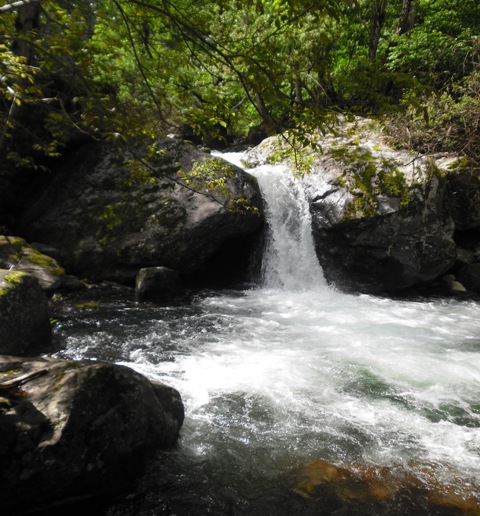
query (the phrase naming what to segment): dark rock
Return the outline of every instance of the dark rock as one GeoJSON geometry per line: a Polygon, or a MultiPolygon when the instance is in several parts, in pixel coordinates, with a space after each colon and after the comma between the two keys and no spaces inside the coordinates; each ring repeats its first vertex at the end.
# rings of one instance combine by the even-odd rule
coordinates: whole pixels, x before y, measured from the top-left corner
{"type": "Polygon", "coordinates": [[[425,193],[411,202],[406,208],[395,212],[368,217],[361,217],[348,220],[345,216],[345,208],[341,209],[336,198],[327,197],[322,202],[312,204],[312,223],[317,252],[327,279],[348,290],[356,290],[375,293],[400,291],[418,284],[430,282],[450,269],[455,262],[455,244],[453,240],[454,224],[443,208],[444,187],[437,178],[430,183],[425,185],[425,193]]]}
{"type": "Polygon", "coordinates": [[[182,287],[180,277],[174,270],[164,267],[151,267],[149,268],[142,268],[137,275],[136,280],[136,293],[140,300],[156,300],[169,299],[182,293],[182,287]]]}
{"type": "Polygon", "coordinates": [[[468,170],[457,169],[453,168],[447,175],[449,190],[448,205],[457,229],[461,231],[479,227],[480,225],[480,179],[478,176],[478,172],[474,173],[468,170]]]}
{"type": "Polygon", "coordinates": [[[15,200],[12,185],[12,179],[14,175],[14,170],[7,168],[4,164],[0,166],[0,233],[4,233],[12,224],[13,220],[12,214],[15,209],[15,200]]]}
{"type": "Polygon", "coordinates": [[[130,486],[141,470],[146,459],[153,451],[174,446],[184,417],[182,400],[176,390],[161,384],[152,385],[147,379],[129,368],[97,362],[74,362],[43,358],[24,359],[13,357],[0,357],[0,493],[3,511],[9,514],[19,514],[81,499],[113,495],[130,486]]]}
{"type": "Polygon", "coordinates": [[[474,252],[469,249],[462,248],[457,246],[456,255],[456,265],[457,267],[472,263],[475,261],[475,256],[474,252]]]}
{"type": "Polygon", "coordinates": [[[472,263],[466,265],[459,270],[456,275],[457,279],[463,284],[467,291],[473,293],[480,294],[480,263],[472,263]]]}
{"type": "Polygon", "coordinates": [[[27,356],[44,351],[50,346],[52,338],[51,326],[49,317],[48,300],[36,278],[27,273],[7,270],[0,270],[0,354],[14,354],[20,356],[27,356]]]}
{"type": "Polygon", "coordinates": [[[258,145],[262,141],[269,136],[267,131],[262,125],[258,126],[250,127],[248,133],[246,140],[246,143],[253,145],[258,145]]]}
{"type": "Polygon", "coordinates": [[[63,258],[60,251],[54,247],[41,243],[35,242],[31,242],[31,246],[41,253],[50,257],[54,259],[60,264],[63,262],[63,258]]]}
{"type": "Polygon", "coordinates": [[[66,270],[78,276],[98,280],[111,280],[133,285],[139,268],[161,265],[178,271],[180,275],[202,273],[206,263],[228,239],[244,239],[261,230],[263,218],[252,211],[228,209],[227,204],[236,199],[245,198],[252,207],[261,208],[261,197],[255,179],[240,169],[202,152],[192,146],[168,138],[158,142],[159,150],[153,164],[147,168],[141,166],[127,150],[105,145],[93,144],[83,149],[67,162],[45,194],[24,217],[22,226],[29,239],[53,246],[61,252],[66,270]],[[202,163],[206,169],[211,166],[220,181],[225,170],[225,188],[214,194],[200,182],[191,181],[184,187],[178,177],[189,173],[195,163],[202,163]]]}

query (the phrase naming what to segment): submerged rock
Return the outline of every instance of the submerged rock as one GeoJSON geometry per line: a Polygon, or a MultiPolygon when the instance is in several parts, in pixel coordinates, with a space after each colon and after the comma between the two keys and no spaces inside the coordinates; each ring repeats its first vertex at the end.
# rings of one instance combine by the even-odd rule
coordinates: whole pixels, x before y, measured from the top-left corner
{"type": "Polygon", "coordinates": [[[258,215],[261,205],[261,198],[256,181],[242,170],[184,143],[167,138],[157,142],[157,150],[149,163],[139,159],[140,149],[132,154],[129,150],[100,144],[92,144],[82,149],[67,162],[45,193],[24,216],[22,227],[29,239],[53,246],[61,251],[66,269],[77,275],[95,280],[110,280],[132,285],[140,268],[162,266],[174,269],[182,275],[203,274],[209,260],[220,254],[223,261],[230,261],[232,274],[240,267],[239,244],[248,255],[251,245],[249,238],[262,228],[262,217],[258,215]]]}
{"type": "Polygon", "coordinates": [[[161,384],[154,384],[129,368],[97,362],[75,362],[44,358],[23,359],[3,356],[0,360],[0,495],[2,510],[9,514],[19,514],[80,499],[113,495],[129,487],[148,456],[155,450],[172,447],[177,439],[184,415],[183,406],[179,393],[174,389],[161,384]]]}
{"type": "Polygon", "coordinates": [[[480,516],[480,499],[473,485],[453,486],[442,482],[436,478],[441,476],[434,466],[429,463],[420,468],[417,474],[401,467],[373,466],[356,464],[343,467],[319,460],[292,473],[293,489],[296,494],[312,501],[312,505],[318,504],[319,509],[325,506],[341,509],[351,504],[356,510],[355,514],[397,514],[400,506],[403,514],[419,514],[460,514],[474,516],[480,516]]]}
{"type": "Polygon", "coordinates": [[[20,356],[26,356],[42,352],[51,345],[52,335],[51,326],[49,317],[48,300],[36,278],[27,273],[0,269],[0,354],[12,354],[20,356]]]}

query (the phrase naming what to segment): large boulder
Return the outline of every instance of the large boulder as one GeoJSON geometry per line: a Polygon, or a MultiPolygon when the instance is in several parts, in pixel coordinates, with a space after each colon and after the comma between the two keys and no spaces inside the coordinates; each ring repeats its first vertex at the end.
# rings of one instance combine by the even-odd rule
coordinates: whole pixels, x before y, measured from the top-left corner
{"type": "Polygon", "coordinates": [[[0,495],[2,511],[12,515],[86,498],[110,496],[130,486],[147,458],[153,451],[173,446],[178,436],[184,415],[182,400],[177,391],[165,385],[153,384],[141,375],[126,367],[96,362],[73,362],[47,358],[24,359],[4,356],[0,358],[0,495]]]}
{"type": "Polygon", "coordinates": [[[126,149],[100,144],[90,144],[69,159],[45,193],[24,216],[21,229],[30,241],[36,241],[53,246],[61,251],[66,269],[75,274],[98,280],[113,280],[133,285],[139,268],[165,266],[185,275],[201,272],[216,254],[223,253],[235,272],[238,247],[248,253],[248,239],[262,227],[261,198],[256,181],[242,170],[182,142],[167,138],[157,142],[156,151],[150,153],[148,164],[139,148],[133,154],[126,149]]]}
{"type": "MultiPolygon", "coordinates": [[[[421,156],[405,151],[397,151],[388,146],[379,132],[370,130],[366,122],[359,120],[354,124],[346,124],[333,135],[317,139],[323,151],[303,150],[296,158],[296,164],[300,166],[312,217],[312,228],[317,254],[327,280],[348,291],[376,293],[389,293],[432,282],[453,267],[456,255],[456,244],[454,240],[455,225],[447,198],[450,192],[446,177],[457,160],[456,156],[421,156]]],[[[293,157],[284,140],[274,137],[267,140],[247,155],[247,161],[254,164],[281,158],[293,166],[293,157]]]]}
{"type": "Polygon", "coordinates": [[[27,273],[0,269],[0,354],[14,354],[20,356],[26,356],[45,351],[51,343],[52,336],[47,297],[35,277],[27,273]]]}

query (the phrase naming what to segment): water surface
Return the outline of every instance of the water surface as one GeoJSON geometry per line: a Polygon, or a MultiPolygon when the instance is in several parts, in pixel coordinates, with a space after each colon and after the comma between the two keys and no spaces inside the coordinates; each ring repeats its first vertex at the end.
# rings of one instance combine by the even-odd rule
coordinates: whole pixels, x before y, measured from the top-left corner
{"type": "Polygon", "coordinates": [[[255,171],[265,197],[270,230],[261,286],[235,291],[203,291],[183,305],[163,306],[137,303],[133,298],[110,301],[89,312],[72,308],[57,324],[56,337],[62,348],[58,356],[77,359],[90,358],[113,361],[129,366],[153,379],[169,383],[181,392],[186,408],[186,418],[177,450],[153,458],[148,474],[129,501],[110,508],[108,514],[273,514],[480,514],[480,307],[476,302],[451,300],[400,301],[368,296],[344,295],[327,286],[315,257],[309,227],[309,216],[301,186],[286,172],[263,167],[255,171]],[[378,489],[372,496],[323,480],[311,463],[332,465],[375,478],[377,482],[398,483],[391,496],[378,489]]]}

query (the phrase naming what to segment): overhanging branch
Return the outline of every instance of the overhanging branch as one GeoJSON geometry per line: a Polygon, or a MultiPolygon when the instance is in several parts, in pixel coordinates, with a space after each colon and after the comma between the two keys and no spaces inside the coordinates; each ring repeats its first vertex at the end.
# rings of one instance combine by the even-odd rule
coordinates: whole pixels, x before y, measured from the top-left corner
{"type": "Polygon", "coordinates": [[[18,9],[24,6],[36,3],[39,3],[43,0],[18,0],[14,2],[12,2],[3,6],[0,6],[0,14],[18,9]]]}

